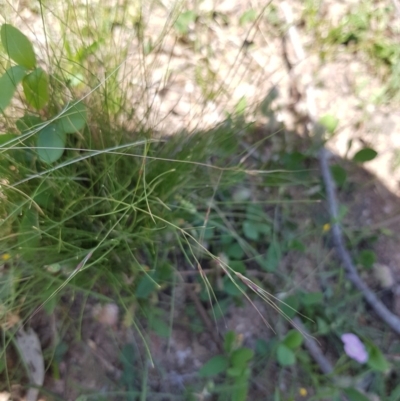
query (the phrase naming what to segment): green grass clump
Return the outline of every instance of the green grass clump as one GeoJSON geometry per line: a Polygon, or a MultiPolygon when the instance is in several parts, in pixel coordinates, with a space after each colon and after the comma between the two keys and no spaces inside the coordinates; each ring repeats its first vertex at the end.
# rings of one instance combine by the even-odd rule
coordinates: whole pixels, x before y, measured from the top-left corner
{"type": "MultiPolygon", "coordinates": [[[[187,263],[191,266],[199,251],[207,251],[200,243],[202,228],[187,223],[198,206],[202,210],[215,194],[215,183],[224,188],[241,179],[243,175],[237,154],[239,135],[235,133],[238,127],[231,118],[213,130],[176,134],[171,137],[156,135],[145,124],[137,123],[137,129],[129,131],[118,121],[123,105],[119,92],[107,91],[112,83],[112,73],[101,83],[88,79],[90,91],[79,84],[72,88],[68,73],[71,63],[53,56],[61,62],[47,68],[48,73],[41,67],[30,40],[14,26],[4,23],[1,29],[3,46],[7,59],[1,79],[8,89],[0,94],[3,130],[0,153],[1,197],[0,247],[4,266],[1,287],[1,319],[6,328],[11,325],[11,320],[25,322],[43,307],[48,314],[62,304],[63,294],[82,293],[101,300],[116,301],[127,310],[132,304],[144,303],[154,290],[172,285],[174,267],[172,261],[181,248],[187,251],[187,263]]],[[[162,321],[156,317],[156,307],[141,307],[152,329],[162,331],[162,321]]],[[[10,341],[19,323],[6,333],[10,341]]],[[[67,45],[67,55],[72,50],[67,45]]],[[[74,70],[75,78],[80,73],[74,70]]]]}

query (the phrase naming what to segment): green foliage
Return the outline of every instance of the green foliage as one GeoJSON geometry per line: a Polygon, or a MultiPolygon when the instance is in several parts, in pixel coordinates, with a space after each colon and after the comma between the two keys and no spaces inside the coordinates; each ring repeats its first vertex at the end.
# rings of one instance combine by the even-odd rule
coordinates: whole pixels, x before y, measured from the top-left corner
{"type": "Polygon", "coordinates": [[[299,331],[295,330],[290,330],[283,340],[282,343],[291,349],[295,349],[302,345],[303,341],[303,336],[299,331]]]}
{"type": "Polygon", "coordinates": [[[361,163],[370,161],[376,158],[377,154],[377,152],[371,148],[366,147],[358,151],[353,157],[353,161],[358,162],[356,163],[361,163]]]}
{"type": "Polygon", "coordinates": [[[374,251],[370,250],[362,250],[359,254],[358,261],[363,267],[367,269],[371,269],[376,261],[376,255],[374,251]]]}
{"type": "Polygon", "coordinates": [[[205,364],[202,367],[199,371],[199,375],[203,377],[210,377],[215,376],[226,371],[228,369],[229,365],[229,358],[223,355],[217,355],[213,357],[205,364]]]}
{"type": "Polygon", "coordinates": [[[45,163],[50,164],[58,160],[62,156],[66,142],[66,135],[58,130],[58,126],[55,124],[49,124],[38,132],[36,146],[37,144],[37,153],[40,159],[45,163]]]}
{"type": "Polygon", "coordinates": [[[339,187],[342,187],[345,183],[347,179],[347,174],[345,170],[340,166],[336,164],[331,166],[330,167],[332,175],[336,183],[339,187]]]}
{"type": "Polygon", "coordinates": [[[83,129],[86,123],[87,119],[87,115],[86,106],[81,102],[76,102],[69,105],[65,109],[57,120],[58,130],[63,133],[73,133],[79,131],[83,129]]]}
{"type": "Polygon", "coordinates": [[[30,258],[35,251],[39,244],[40,238],[40,228],[39,223],[38,212],[32,208],[26,210],[21,221],[18,233],[18,245],[25,257],[30,258]]]}
{"type": "Polygon", "coordinates": [[[7,24],[3,24],[0,31],[1,33],[1,41],[9,57],[20,66],[24,67],[29,70],[35,68],[36,64],[36,57],[31,43],[27,37],[21,32],[16,28],[11,25],[7,24]]]}
{"type": "Polygon", "coordinates": [[[369,342],[367,345],[368,354],[369,356],[368,360],[368,364],[373,370],[381,372],[385,372],[389,370],[389,365],[386,359],[378,347],[373,344],[369,342]]]}
{"type": "Polygon", "coordinates": [[[221,355],[217,355],[213,357],[200,369],[199,374],[202,377],[213,377],[225,373],[226,379],[232,386],[231,399],[237,401],[245,401],[247,398],[250,374],[249,364],[254,357],[254,351],[248,348],[239,346],[239,344],[237,335],[233,331],[229,331],[225,334],[224,341],[224,348],[225,354],[221,355]]]}
{"type": "MultiPolygon", "coordinates": [[[[26,102],[35,109],[40,110],[49,102],[49,78],[45,71],[40,68],[35,68],[36,64],[36,59],[33,47],[28,38],[16,28],[8,24],[3,24],[1,28],[1,37],[2,43],[9,57],[18,64],[8,69],[0,79],[0,83],[2,90],[0,97],[0,110],[4,110],[10,103],[19,83],[22,81],[26,102]],[[34,70],[29,73],[27,70],[34,70]]],[[[87,119],[87,115],[86,108],[82,102],[75,102],[63,112],[56,122],[48,124],[36,134],[36,139],[37,155],[41,161],[47,164],[51,164],[57,161],[63,155],[66,142],[66,133],[74,133],[80,130],[85,126],[87,119]]],[[[21,133],[27,128],[34,127],[29,123],[24,123],[21,133]]],[[[29,113],[23,117],[29,120],[29,113]]]]}
{"type": "Polygon", "coordinates": [[[17,86],[23,79],[25,75],[25,68],[21,66],[17,65],[9,68],[0,78],[0,85],[1,89],[0,96],[0,111],[4,112],[10,103],[13,97],[16,90],[17,86]]]}
{"type": "Polygon", "coordinates": [[[353,388],[348,388],[343,390],[344,393],[350,401],[368,401],[369,399],[368,397],[359,391],[353,388]]]}
{"type": "Polygon", "coordinates": [[[277,359],[280,365],[284,367],[294,365],[296,362],[296,358],[294,352],[284,344],[279,344],[277,350],[277,359]]]}
{"type": "Polygon", "coordinates": [[[301,345],[303,341],[303,335],[297,331],[293,330],[288,333],[280,343],[277,348],[277,360],[280,365],[284,367],[294,365],[296,362],[296,356],[295,352],[301,345]]]}
{"type": "Polygon", "coordinates": [[[273,272],[278,268],[282,255],[281,251],[281,247],[279,243],[274,238],[268,248],[268,249],[265,262],[262,266],[266,271],[273,272]]]}
{"type": "Polygon", "coordinates": [[[23,82],[23,87],[26,100],[31,106],[38,110],[42,109],[47,103],[49,99],[48,84],[49,86],[48,78],[47,74],[40,68],[36,68],[36,69],[24,77],[23,82]]]}
{"type": "MultiPolygon", "coordinates": [[[[313,334],[329,346],[337,340],[337,331],[353,328],[357,319],[348,319],[347,311],[355,296],[350,290],[343,296],[346,284],[335,268],[320,272],[321,292],[305,292],[301,290],[303,282],[294,282],[285,262],[288,251],[308,257],[317,250],[305,216],[304,226],[292,221],[292,211],[302,213],[300,204],[293,205],[294,197],[287,187],[305,187],[305,202],[320,201],[320,180],[309,173],[315,149],[304,151],[280,142],[287,135],[273,135],[271,145],[280,149],[262,168],[277,171],[266,176],[247,171],[249,158],[243,157],[240,132],[249,130],[243,123],[250,102],[243,96],[236,106],[237,122],[232,116],[216,130],[175,136],[167,141],[157,141],[137,123],[134,133],[118,128],[117,110],[134,114],[134,105],[122,105],[117,99],[121,94],[120,81],[109,73],[116,67],[100,63],[106,77],[103,103],[90,97],[77,101],[99,84],[98,71],[92,67],[93,61],[101,58],[106,38],[96,38],[88,28],[81,32],[83,42],[76,44],[69,40],[68,28],[64,34],[62,58],[49,68],[38,66],[32,44],[19,30],[8,24],[1,26],[1,38],[8,62],[15,63],[0,78],[0,110],[4,113],[22,84],[21,98],[26,107],[25,114],[0,136],[1,160],[2,191],[0,248],[16,256],[16,263],[2,267],[1,301],[13,310],[19,310],[21,298],[23,313],[29,314],[43,300],[45,313],[53,313],[61,298],[59,294],[70,282],[70,275],[89,250],[95,250],[91,264],[71,279],[71,291],[102,297],[113,295],[124,307],[124,324],[137,317],[146,321],[144,327],[162,338],[171,336],[171,323],[164,302],[171,297],[174,303],[175,274],[169,263],[178,269],[188,261],[199,260],[208,271],[209,288],[206,292],[202,276],[202,301],[212,301],[216,320],[230,310],[232,304],[241,305],[244,292],[252,302],[253,291],[235,273],[243,274],[260,287],[293,294],[276,304],[287,317],[292,318],[299,312],[313,320],[306,323],[313,334]],[[232,278],[216,266],[215,255],[226,260],[232,278]],[[169,262],[166,268],[160,260],[169,262]]],[[[199,371],[199,376],[209,381],[203,392],[215,392],[215,397],[237,401],[249,399],[249,382],[266,369],[274,375],[289,367],[294,386],[298,386],[297,377],[305,381],[304,387],[311,387],[316,399],[337,399],[342,389],[320,375],[306,350],[301,348],[304,338],[298,331],[291,330],[282,339],[258,340],[256,353],[241,345],[240,339],[233,331],[225,334],[223,354],[212,357],[199,371]]],[[[365,45],[372,16],[353,15],[328,33],[327,41],[349,47],[365,45]]],[[[138,380],[145,373],[131,345],[121,350],[121,383],[129,392],[127,399],[137,400],[140,388],[145,399],[146,385],[138,380]]],[[[368,367],[350,368],[341,362],[341,347],[332,346],[330,353],[339,360],[336,368],[350,380],[372,368],[376,377],[382,378],[389,365],[382,351],[375,345],[367,344],[369,355],[368,367]]],[[[399,57],[398,46],[389,39],[375,38],[367,52],[389,68],[393,78],[399,57]]],[[[181,42],[192,42],[191,28],[200,28],[206,18],[195,10],[182,12],[171,26],[181,42]]],[[[214,99],[217,93],[213,86],[219,76],[203,57],[196,69],[196,79],[207,99],[214,99]]],[[[274,122],[273,102],[279,94],[274,87],[258,108],[265,117],[274,122]]],[[[257,16],[257,10],[250,9],[238,16],[241,30],[250,29],[257,16]]],[[[338,187],[348,190],[347,172],[335,164],[331,169],[338,187]]],[[[318,121],[331,136],[337,131],[338,119],[328,113],[318,121]]],[[[358,254],[357,262],[369,269],[377,259],[373,251],[363,249],[358,254]]],[[[273,26],[282,29],[277,8],[272,5],[265,14],[273,26]]],[[[362,163],[375,158],[374,150],[366,147],[353,160],[362,163]]],[[[190,326],[194,333],[205,331],[197,313],[192,311],[190,326]]],[[[350,400],[365,400],[365,395],[350,387],[343,391],[350,400]]],[[[144,55],[151,53],[160,43],[150,40],[141,43],[144,55]]],[[[140,41],[145,19],[136,15],[136,32],[140,41]]],[[[293,399],[297,396],[275,390],[275,399],[293,399]]],[[[109,33],[119,26],[119,22],[97,27],[109,33]]],[[[392,401],[398,398],[399,387],[386,391],[392,401]]],[[[228,24],[230,19],[216,11],[212,16],[228,24]]],[[[362,312],[362,302],[357,302],[356,315],[362,312]]],[[[58,364],[64,347],[54,358],[58,364]]],[[[202,51],[212,52],[212,46],[208,44],[202,51]]],[[[310,18],[317,18],[319,12],[309,13],[310,18]]],[[[355,241],[354,234],[349,232],[349,242],[355,241]]]]}

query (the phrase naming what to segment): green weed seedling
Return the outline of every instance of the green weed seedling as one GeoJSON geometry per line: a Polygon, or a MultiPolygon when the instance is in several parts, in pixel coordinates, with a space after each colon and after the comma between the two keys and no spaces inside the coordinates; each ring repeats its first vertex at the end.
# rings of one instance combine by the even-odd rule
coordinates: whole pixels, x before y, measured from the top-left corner
{"type": "Polygon", "coordinates": [[[226,333],[224,340],[224,354],[217,355],[213,357],[200,369],[199,373],[200,377],[209,378],[214,381],[219,375],[223,375],[226,382],[227,382],[230,393],[230,400],[235,401],[246,401],[248,392],[251,370],[249,365],[254,356],[254,351],[248,348],[241,346],[238,335],[232,331],[226,333]]]}
{"type": "Polygon", "coordinates": [[[290,330],[281,342],[278,345],[276,351],[276,357],[279,364],[283,367],[291,366],[296,363],[296,356],[295,351],[301,346],[303,342],[303,335],[299,331],[295,330],[290,330]]]}
{"type": "MultiPolygon", "coordinates": [[[[32,44],[26,36],[16,28],[9,24],[2,24],[1,29],[1,41],[8,57],[16,64],[8,68],[0,78],[0,86],[2,90],[0,94],[0,110],[2,114],[10,104],[19,84],[22,83],[26,105],[36,111],[43,110],[50,100],[49,75],[38,65],[32,44]]],[[[86,106],[81,102],[72,102],[57,116],[51,117],[47,122],[29,111],[16,123],[21,135],[17,137],[11,134],[2,135],[2,146],[12,144],[18,141],[27,146],[32,144],[30,137],[35,136],[35,147],[39,160],[46,164],[51,164],[60,159],[64,152],[67,140],[67,134],[78,132],[84,128],[87,118],[86,106]]],[[[28,163],[32,158],[32,151],[28,147],[25,151],[25,158],[28,163]]]]}

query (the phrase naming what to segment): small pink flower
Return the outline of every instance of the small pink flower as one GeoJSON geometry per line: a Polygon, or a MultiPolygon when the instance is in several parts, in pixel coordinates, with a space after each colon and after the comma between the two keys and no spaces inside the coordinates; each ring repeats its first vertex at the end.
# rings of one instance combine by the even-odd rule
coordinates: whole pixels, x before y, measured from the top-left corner
{"type": "Polygon", "coordinates": [[[347,355],[351,358],[362,364],[366,363],[368,359],[368,354],[364,345],[361,341],[355,334],[350,333],[346,333],[341,336],[342,341],[344,344],[344,350],[347,355]]]}

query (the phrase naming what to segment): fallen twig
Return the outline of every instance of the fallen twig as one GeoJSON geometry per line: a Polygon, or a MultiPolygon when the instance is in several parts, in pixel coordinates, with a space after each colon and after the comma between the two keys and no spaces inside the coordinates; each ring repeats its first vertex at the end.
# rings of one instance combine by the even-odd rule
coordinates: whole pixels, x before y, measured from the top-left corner
{"type": "Polygon", "coordinates": [[[325,148],[320,149],[319,159],[321,168],[321,172],[325,186],[326,195],[329,207],[329,213],[332,220],[332,226],[331,230],[333,239],[337,253],[346,271],[348,278],[352,283],[363,295],[366,300],[381,319],[398,334],[400,334],[400,318],[388,310],[386,307],[374,293],[360,277],[348,251],[345,247],[341,228],[338,222],[339,216],[334,181],[329,166],[327,152],[325,148]]]}

